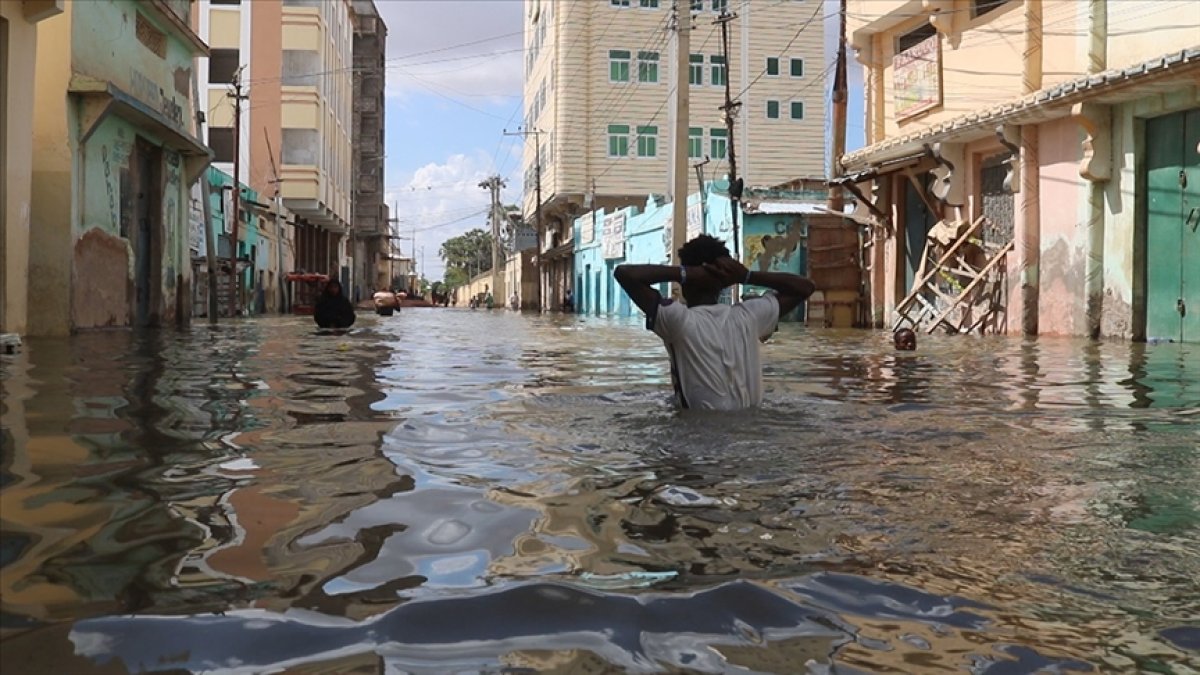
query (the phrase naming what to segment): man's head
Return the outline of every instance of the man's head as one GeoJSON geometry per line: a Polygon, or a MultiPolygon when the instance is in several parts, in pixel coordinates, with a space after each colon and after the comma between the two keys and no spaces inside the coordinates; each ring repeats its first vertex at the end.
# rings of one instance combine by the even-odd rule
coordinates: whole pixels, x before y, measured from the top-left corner
{"type": "Polygon", "coordinates": [[[894,332],[894,345],[897,350],[906,351],[911,351],[916,350],[916,334],[911,328],[901,328],[894,332]]]}
{"type": "MultiPolygon", "coordinates": [[[[679,260],[682,265],[689,267],[700,267],[732,256],[724,242],[707,234],[702,234],[685,243],[679,250],[679,260]]],[[[684,298],[689,305],[711,304],[716,302],[717,297],[726,285],[718,283],[702,283],[694,279],[690,279],[682,287],[684,298]]]]}
{"type": "Polygon", "coordinates": [[[339,281],[335,279],[328,282],[325,288],[326,295],[333,296],[342,295],[342,287],[339,281]]]}

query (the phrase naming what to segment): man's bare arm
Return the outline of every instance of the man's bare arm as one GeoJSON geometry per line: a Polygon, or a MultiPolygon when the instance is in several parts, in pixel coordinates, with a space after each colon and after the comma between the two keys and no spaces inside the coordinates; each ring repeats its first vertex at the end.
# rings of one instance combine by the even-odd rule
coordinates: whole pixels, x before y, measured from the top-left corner
{"type": "Polygon", "coordinates": [[[748,276],[747,284],[765,287],[776,292],[779,305],[780,316],[786,315],[811,296],[815,290],[815,286],[811,280],[795,274],[776,272],[763,272],[751,271],[748,276]]]}
{"type": "Polygon", "coordinates": [[[654,286],[664,282],[678,282],[681,278],[680,267],[660,265],[635,265],[625,264],[617,267],[614,272],[614,277],[635,304],[652,320],[663,297],[654,286]]]}

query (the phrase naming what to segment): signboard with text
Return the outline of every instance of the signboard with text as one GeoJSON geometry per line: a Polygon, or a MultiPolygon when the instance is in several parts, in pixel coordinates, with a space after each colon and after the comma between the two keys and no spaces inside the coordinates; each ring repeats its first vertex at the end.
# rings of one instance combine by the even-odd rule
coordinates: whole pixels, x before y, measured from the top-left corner
{"type": "Polygon", "coordinates": [[[581,220],[580,237],[580,246],[586,246],[593,243],[595,234],[596,214],[593,210],[589,217],[581,220]]]}
{"type": "Polygon", "coordinates": [[[624,257],[624,244],[626,217],[624,211],[606,216],[603,222],[602,238],[603,259],[616,259],[624,257]]]}
{"type": "Polygon", "coordinates": [[[940,38],[936,34],[893,56],[893,78],[895,117],[901,119],[913,116],[941,105],[942,101],[941,60],[940,38]]]}

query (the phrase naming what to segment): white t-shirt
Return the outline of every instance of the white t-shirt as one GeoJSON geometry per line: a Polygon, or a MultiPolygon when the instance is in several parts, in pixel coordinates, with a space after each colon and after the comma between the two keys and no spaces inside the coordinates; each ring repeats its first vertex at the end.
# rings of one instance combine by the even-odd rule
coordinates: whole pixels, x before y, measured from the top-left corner
{"type": "Polygon", "coordinates": [[[772,293],[733,305],[716,304],[691,307],[672,301],[664,301],[650,327],[665,342],[671,361],[672,377],[682,407],[696,409],[735,410],[760,405],[763,393],[760,341],[773,334],[779,319],[779,302],[772,293]]]}

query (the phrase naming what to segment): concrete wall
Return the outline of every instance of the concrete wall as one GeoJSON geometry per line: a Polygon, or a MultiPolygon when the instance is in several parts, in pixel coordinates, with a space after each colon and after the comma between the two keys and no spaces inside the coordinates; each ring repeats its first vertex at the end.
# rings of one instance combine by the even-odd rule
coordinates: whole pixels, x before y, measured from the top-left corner
{"type": "Polygon", "coordinates": [[[72,233],[79,213],[74,196],[78,187],[74,174],[76,165],[77,121],[74,106],[68,106],[67,90],[71,71],[71,25],[78,3],[66,3],[63,14],[43,22],[38,28],[36,86],[34,93],[33,166],[31,199],[28,294],[30,301],[28,330],[32,335],[66,335],[70,330],[72,233]]]}
{"type": "Polygon", "coordinates": [[[1039,190],[1040,223],[1039,332],[1053,335],[1070,335],[1087,334],[1085,283],[1088,250],[1087,239],[1089,226],[1078,168],[1082,152],[1080,147],[1081,131],[1076,123],[1068,118],[1039,126],[1040,175],[1039,190]]]}
{"type": "MultiPolygon", "coordinates": [[[[74,329],[131,324],[135,308],[136,266],[139,257],[149,260],[149,321],[154,324],[188,320],[191,308],[191,271],[188,230],[189,190],[187,161],[174,149],[195,134],[191,100],[192,55],[197,47],[185,40],[148,5],[122,0],[110,2],[70,2],[63,15],[47,21],[38,49],[32,227],[29,297],[36,299],[29,329],[36,334],[62,335],[74,329]],[[135,115],[123,117],[119,109],[81,119],[79,96],[67,92],[72,78],[115,86],[137,100],[136,105],[161,115],[168,127],[148,127],[135,115]],[[148,194],[152,234],[145,249],[137,251],[138,168],[135,163],[140,144],[152,154],[148,194]],[[124,33],[136,37],[114,42],[107,36],[124,33]]],[[[87,110],[100,110],[97,100],[87,110]]]]}
{"type": "Polygon", "coordinates": [[[0,55],[0,105],[4,109],[3,126],[0,130],[0,157],[4,158],[0,171],[0,223],[0,264],[0,332],[26,333],[28,329],[28,280],[30,268],[31,212],[35,79],[38,32],[38,22],[50,19],[61,11],[61,2],[6,3],[0,3],[5,43],[4,53],[0,55]]]}

